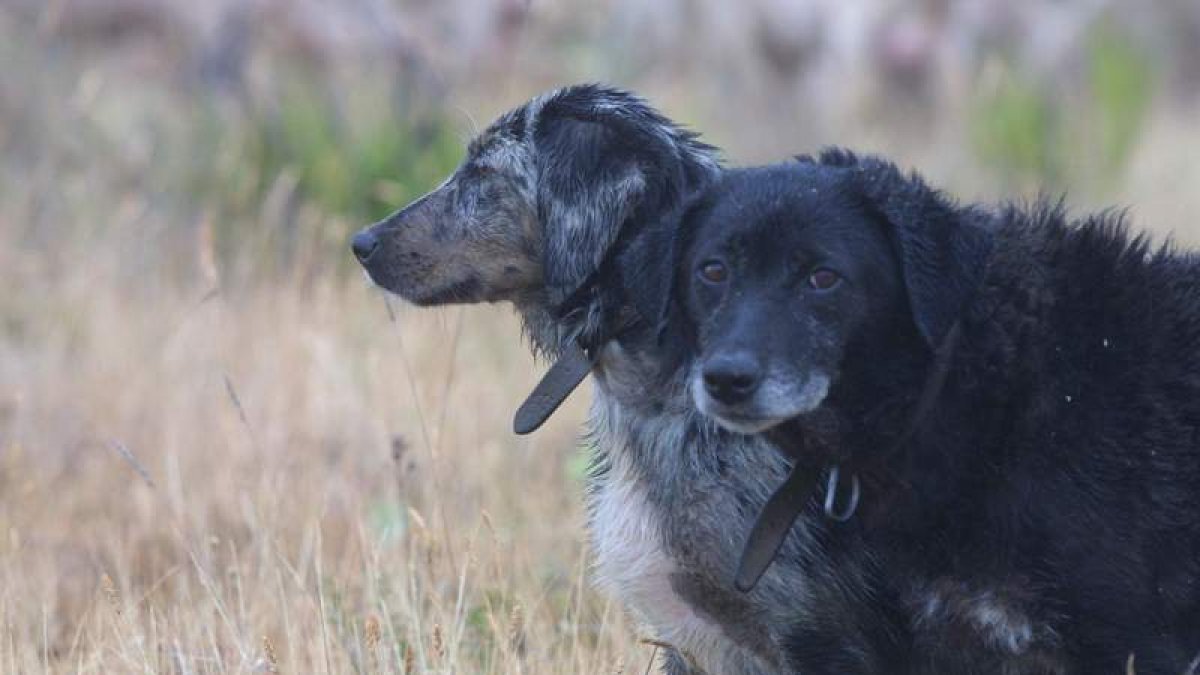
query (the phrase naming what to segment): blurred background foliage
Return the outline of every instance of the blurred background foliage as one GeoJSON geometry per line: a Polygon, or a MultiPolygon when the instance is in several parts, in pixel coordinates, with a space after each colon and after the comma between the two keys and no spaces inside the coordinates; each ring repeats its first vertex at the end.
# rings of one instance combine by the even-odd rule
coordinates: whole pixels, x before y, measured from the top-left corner
{"type": "Polygon", "coordinates": [[[971,115],[971,138],[979,160],[986,166],[994,168],[1009,184],[1039,184],[1046,190],[1059,190],[1074,185],[1110,187],[1118,180],[1142,131],[1155,89],[1155,66],[1145,49],[1134,42],[1129,35],[1103,19],[1088,29],[1082,55],[1083,74],[1074,95],[1063,95],[1060,83],[1041,81],[1006,64],[987,74],[992,78],[975,102],[971,115]]]}
{"type": "MultiPolygon", "coordinates": [[[[306,0],[217,0],[202,4],[168,0],[6,0],[0,7],[0,41],[7,66],[0,76],[0,143],[6,173],[77,177],[109,195],[128,195],[146,209],[169,214],[179,249],[195,248],[195,228],[206,229],[220,267],[239,268],[231,253],[247,250],[256,270],[294,269],[297,264],[348,269],[338,248],[350,232],[429,189],[457,164],[465,139],[495,114],[547,88],[582,80],[606,81],[635,89],[725,147],[732,163],[770,161],[833,143],[888,152],[969,193],[992,197],[1067,191],[1094,205],[1143,194],[1128,190],[1131,164],[1170,151],[1171,134],[1196,112],[1200,75],[1200,6],[1190,0],[1165,0],[1149,4],[1103,0],[925,0],[921,2],[802,0],[759,0],[734,4],[711,0],[542,3],[517,0],[349,0],[335,4],[306,0]]],[[[52,219],[25,226],[43,233],[65,225],[52,219]]]]}

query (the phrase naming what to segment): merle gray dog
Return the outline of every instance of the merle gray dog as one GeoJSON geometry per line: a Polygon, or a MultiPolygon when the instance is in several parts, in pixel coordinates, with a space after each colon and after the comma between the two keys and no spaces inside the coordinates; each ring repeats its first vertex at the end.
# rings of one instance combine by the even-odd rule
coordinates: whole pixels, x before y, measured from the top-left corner
{"type": "Polygon", "coordinates": [[[675,237],[667,213],[722,173],[714,150],[628,93],[588,84],[552,92],[504,114],[470,144],[465,161],[440,187],[353,237],[352,250],[377,284],[419,305],[508,301],[516,307],[536,351],[554,358],[583,350],[595,379],[595,394],[589,425],[597,449],[587,495],[598,583],[640,619],[655,638],[673,646],[664,660],[665,672],[751,674],[795,671],[789,653],[821,624],[843,644],[863,643],[864,671],[889,672],[888,655],[866,648],[876,627],[898,624],[870,617],[873,563],[868,557],[838,556],[838,567],[828,564],[827,553],[811,544],[826,525],[807,519],[794,525],[775,562],[751,592],[736,590],[732,581],[746,533],[769,495],[788,473],[788,462],[759,438],[725,431],[695,412],[687,390],[687,360],[658,326],[660,276],[671,270],[656,254],[675,237]]]}

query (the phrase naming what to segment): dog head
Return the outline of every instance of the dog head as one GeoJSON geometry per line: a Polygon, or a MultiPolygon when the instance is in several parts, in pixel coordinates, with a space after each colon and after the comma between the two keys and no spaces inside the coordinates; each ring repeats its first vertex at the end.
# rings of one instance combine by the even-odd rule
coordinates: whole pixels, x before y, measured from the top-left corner
{"type": "Polygon", "coordinates": [[[728,172],[723,179],[701,193],[681,212],[679,230],[685,234],[679,249],[675,292],[693,336],[696,356],[689,385],[697,408],[734,432],[758,433],[819,408],[853,365],[878,365],[894,344],[939,345],[982,275],[990,237],[970,221],[973,213],[957,209],[915,177],[904,176],[890,163],[831,150],[819,160],[728,172]]]}
{"type": "Polygon", "coordinates": [[[419,305],[489,301],[536,302],[554,308],[568,299],[595,271],[630,220],[655,218],[676,205],[686,191],[717,169],[714,150],[680,129],[632,94],[587,84],[544,95],[505,114],[471,142],[464,162],[440,187],[354,236],[351,248],[375,283],[419,305]]]}

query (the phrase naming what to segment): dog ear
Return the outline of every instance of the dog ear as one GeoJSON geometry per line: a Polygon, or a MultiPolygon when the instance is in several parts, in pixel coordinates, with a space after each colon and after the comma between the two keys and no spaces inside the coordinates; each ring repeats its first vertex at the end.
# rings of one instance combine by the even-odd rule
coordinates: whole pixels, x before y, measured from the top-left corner
{"type": "Polygon", "coordinates": [[[550,305],[559,306],[595,273],[620,236],[631,234],[624,225],[629,221],[651,222],[661,217],[679,201],[687,180],[679,153],[666,135],[656,134],[634,121],[614,114],[584,114],[570,108],[556,110],[552,101],[540,114],[535,138],[538,167],[537,207],[539,219],[544,224],[543,272],[550,305]]]}
{"type": "Polygon", "coordinates": [[[821,164],[844,167],[849,170],[869,207],[885,221],[901,263],[906,291],[914,321],[920,333],[932,348],[939,346],[982,280],[992,245],[992,237],[986,225],[989,216],[977,209],[959,207],[941,193],[931,188],[916,174],[905,175],[892,163],[873,157],[857,157],[847,151],[836,150],[823,153],[821,164]]]}
{"type": "Polygon", "coordinates": [[[683,259],[690,245],[696,219],[707,203],[704,192],[693,196],[668,214],[648,226],[622,256],[620,264],[623,288],[630,302],[648,325],[652,326],[660,343],[680,335],[682,317],[676,311],[683,299],[680,293],[687,270],[682,269],[683,259]]]}

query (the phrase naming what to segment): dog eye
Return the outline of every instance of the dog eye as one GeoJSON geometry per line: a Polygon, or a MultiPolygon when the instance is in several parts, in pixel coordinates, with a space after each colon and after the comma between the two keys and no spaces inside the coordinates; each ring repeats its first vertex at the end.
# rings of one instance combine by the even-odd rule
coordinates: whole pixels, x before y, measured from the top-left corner
{"type": "Polygon", "coordinates": [[[836,272],[823,268],[815,271],[808,277],[808,282],[811,287],[817,290],[828,290],[834,287],[840,282],[841,278],[836,272]]]}
{"type": "Polygon", "coordinates": [[[699,270],[699,274],[705,281],[716,284],[723,283],[728,279],[728,269],[724,264],[718,261],[709,261],[702,264],[699,270]]]}

